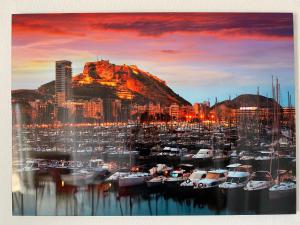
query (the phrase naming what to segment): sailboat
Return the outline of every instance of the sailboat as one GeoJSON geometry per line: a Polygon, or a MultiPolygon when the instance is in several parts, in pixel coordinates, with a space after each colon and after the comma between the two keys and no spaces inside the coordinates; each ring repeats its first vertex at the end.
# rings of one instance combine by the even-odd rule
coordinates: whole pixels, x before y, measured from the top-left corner
{"type": "MultiPolygon", "coordinates": [[[[118,184],[120,188],[124,187],[128,187],[142,185],[146,183],[152,176],[148,173],[136,171],[132,171],[128,174],[124,174],[126,175],[119,177],[118,182],[118,184]]],[[[130,153],[130,166],[132,166],[132,162],[131,155],[130,153]]],[[[130,150],[129,150],[131,153],[131,141],[130,144],[130,150]]],[[[126,137],[127,135],[127,128],[126,130],[126,137]]]]}

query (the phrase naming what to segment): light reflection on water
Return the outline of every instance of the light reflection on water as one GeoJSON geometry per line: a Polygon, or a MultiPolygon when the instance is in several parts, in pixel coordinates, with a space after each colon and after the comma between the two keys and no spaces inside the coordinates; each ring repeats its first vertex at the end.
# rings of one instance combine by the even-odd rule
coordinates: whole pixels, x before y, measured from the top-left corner
{"type": "MultiPolygon", "coordinates": [[[[280,208],[273,208],[275,203],[267,202],[254,209],[245,207],[245,199],[239,199],[238,203],[231,204],[231,199],[226,200],[226,198],[210,196],[207,200],[193,197],[185,198],[177,194],[173,194],[157,192],[151,192],[144,187],[127,190],[121,192],[112,188],[108,189],[108,184],[100,182],[97,184],[92,184],[85,186],[77,187],[64,185],[60,182],[55,182],[49,177],[45,177],[37,182],[34,186],[29,186],[23,183],[20,187],[18,192],[16,187],[12,195],[13,201],[13,215],[67,216],[95,216],[134,215],[213,215],[236,214],[278,213],[292,213],[293,209],[284,206],[285,212],[280,208]]],[[[290,207],[294,203],[289,203],[290,207]]],[[[284,203],[280,201],[281,206],[284,203]]],[[[13,179],[17,179],[16,175],[13,179]]]]}

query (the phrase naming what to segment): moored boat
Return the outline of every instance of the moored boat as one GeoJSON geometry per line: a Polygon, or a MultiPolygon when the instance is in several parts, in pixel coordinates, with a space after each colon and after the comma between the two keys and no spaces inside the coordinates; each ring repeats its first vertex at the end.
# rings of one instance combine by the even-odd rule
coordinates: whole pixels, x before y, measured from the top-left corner
{"type": "Polygon", "coordinates": [[[254,173],[252,178],[249,180],[244,188],[245,191],[250,192],[256,192],[268,190],[274,183],[274,181],[270,172],[266,171],[258,171],[254,173]]]}
{"type": "Polygon", "coordinates": [[[120,177],[119,176],[118,183],[119,187],[128,187],[141,185],[147,183],[145,182],[151,178],[151,175],[148,173],[138,172],[134,172],[136,173],[130,173],[124,176],[120,177]]]}
{"type": "Polygon", "coordinates": [[[205,194],[209,192],[213,192],[216,191],[219,185],[220,184],[226,181],[228,174],[228,170],[222,169],[218,169],[214,170],[211,170],[207,172],[206,178],[200,180],[200,181],[197,186],[193,187],[198,191],[198,194],[205,194]]]}
{"type": "Polygon", "coordinates": [[[196,154],[192,156],[193,161],[194,165],[203,167],[206,166],[210,165],[212,162],[213,154],[213,150],[211,149],[200,149],[196,154]]]}
{"type": "Polygon", "coordinates": [[[180,191],[185,194],[192,194],[194,191],[195,190],[194,187],[197,186],[200,181],[206,177],[207,173],[207,171],[203,170],[194,170],[192,174],[189,177],[189,178],[180,184],[180,191]]]}

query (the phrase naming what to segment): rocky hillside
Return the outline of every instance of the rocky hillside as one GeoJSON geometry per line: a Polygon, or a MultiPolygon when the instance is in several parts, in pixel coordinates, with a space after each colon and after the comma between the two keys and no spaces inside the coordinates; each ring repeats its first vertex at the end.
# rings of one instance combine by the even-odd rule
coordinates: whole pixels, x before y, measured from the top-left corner
{"type": "MultiPolygon", "coordinates": [[[[159,103],[163,105],[169,105],[173,103],[177,103],[180,105],[190,105],[190,103],[172,91],[172,89],[168,87],[164,81],[153,75],[140,69],[136,66],[132,65],[115,65],[106,60],[100,60],[102,61],[89,62],[85,64],[83,72],[73,77],[72,85],[73,87],[73,94],[75,98],[87,98],[85,99],[96,97],[104,98],[109,97],[117,98],[134,102],[141,104],[152,102],[155,103],[159,103]]],[[[53,81],[41,86],[38,90],[41,93],[46,94],[54,94],[54,88],[55,82],[53,81]]]]}

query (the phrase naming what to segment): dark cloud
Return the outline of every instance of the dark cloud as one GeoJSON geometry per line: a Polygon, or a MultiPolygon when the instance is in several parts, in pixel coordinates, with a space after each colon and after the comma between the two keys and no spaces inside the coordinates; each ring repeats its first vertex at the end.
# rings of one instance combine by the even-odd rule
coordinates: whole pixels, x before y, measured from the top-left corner
{"type": "Polygon", "coordinates": [[[160,36],[169,33],[179,32],[192,33],[204,33],[221,37],[230,38],[234,36],[236,39],[240,36],[244,37],[285,38],[291,38],[293,35],[293,15],[290,13],[114,13],[106,13],[90,14],[25,14],[13,15],[13,31],[33,32],[37,32],[56,35],[62,35],[79,36],[88,34],[94,32],[102,32],[106,30],[130,32],[136,32],[142,36],[160,36]]]}
{"type": "Polygon", "coordinates": [[[224,36],[225,34],[248,35],[256,35],[280,37],[293,37],[293,21],[292,14],[286,13],[206,13],[192,13],[190,14],[172,14],[172,16],[169,14],[154,14],[153,19],[148,13],[143,19],[137,20],[125,20],[117,22],[100,22],[92,25],[95,28],[123,31],[135,31],[144,36],[158,36],[172,32],[202,32],[217,33],[222,32],[224,36]]]}

